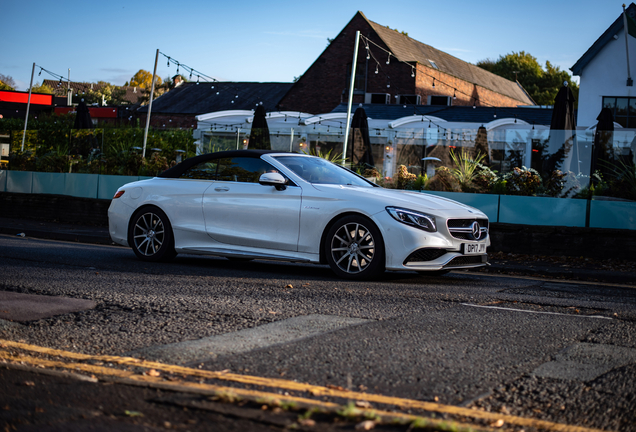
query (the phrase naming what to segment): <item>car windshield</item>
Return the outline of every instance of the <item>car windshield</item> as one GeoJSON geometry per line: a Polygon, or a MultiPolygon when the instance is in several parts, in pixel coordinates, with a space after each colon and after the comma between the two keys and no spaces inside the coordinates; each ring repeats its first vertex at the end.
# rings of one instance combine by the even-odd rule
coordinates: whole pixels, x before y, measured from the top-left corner
{"type": "Polygon", "coordinates": [[[321,158],[315,157],[291,156],[279,156],[274,158],[305,180],[313,184],[323,184],[350,185],[364,187],[374,187],[375,185],[347,169],[321,158]]]}

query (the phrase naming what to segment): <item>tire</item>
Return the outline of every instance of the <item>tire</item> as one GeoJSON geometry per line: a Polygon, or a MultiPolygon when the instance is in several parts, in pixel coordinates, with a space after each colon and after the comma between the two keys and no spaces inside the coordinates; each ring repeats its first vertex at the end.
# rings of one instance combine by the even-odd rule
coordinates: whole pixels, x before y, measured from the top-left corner
{"type": "Polygon", "coordinates": [[[174,239],[171,225],[169,219],[163,211],[155,207],[144,207],[133,214],[129,228],[129,243],[137,257],[144,261],[150,261],[154,262],[171,260],[177,255],[174,246],[174,239]]]}
{"type": "Polygon", "coordinates": [[[385,266],[385,250],[382,236],[379,230],[371,220],[361,216],[353,215],[341,218],[329,229],[324,244],[327,261],[332,271],[341,278],[356,280],[364,280],[373,278],[383,273],[385,266]]]}

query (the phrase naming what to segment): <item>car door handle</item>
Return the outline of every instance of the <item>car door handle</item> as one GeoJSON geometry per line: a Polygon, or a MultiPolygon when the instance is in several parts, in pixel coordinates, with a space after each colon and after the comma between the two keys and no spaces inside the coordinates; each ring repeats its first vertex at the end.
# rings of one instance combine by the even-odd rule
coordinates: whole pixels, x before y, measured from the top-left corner
{"type": "Polygon", "coordinates": [[[215,190],[216,191],[220,192],[229,191],[229,187],[216,187],[215,190]]]}

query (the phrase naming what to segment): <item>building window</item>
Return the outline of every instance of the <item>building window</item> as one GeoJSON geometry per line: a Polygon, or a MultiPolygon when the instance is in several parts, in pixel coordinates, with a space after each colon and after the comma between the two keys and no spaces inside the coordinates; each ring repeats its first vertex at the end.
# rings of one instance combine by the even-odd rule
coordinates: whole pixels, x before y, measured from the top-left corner
{"type": "Polygon", "coordinates": [[[434,61],[430,59],[428,59],[429,62],[434,69],[438,69],[439,71],[439,68],[435,62],[436,61],[434,61]]]}
{"type": "Polygon", "coordinates": [[[420,103],[420,95],[398,95],[398,103],[402,105],[419,105],[420,103]]]}
{"type": "Polygon", "coordinates": [[[636,128],[636,97],[603,97],[603,108],[609,108],[613,115],[615,123],[616,122],[625,128],[636,128]]]}
{"type": "Polygon", "coordinates": [[[450,106],[451,104],[451,97],[447,96],[430,96],[430,100],[429,105],[439,105],[450,106]]]}

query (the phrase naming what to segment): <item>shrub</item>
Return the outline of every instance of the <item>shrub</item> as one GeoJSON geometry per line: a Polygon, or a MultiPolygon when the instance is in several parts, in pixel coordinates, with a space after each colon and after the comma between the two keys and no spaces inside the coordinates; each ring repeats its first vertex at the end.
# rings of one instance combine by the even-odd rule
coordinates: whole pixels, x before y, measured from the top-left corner
{"type": "Polygon", "coordinates": [[[505,186],[507,193],[514,195],[519,195],[530,196],[535,195],[537,191],[542,184],[542,179],[536,170],[524,166],[520,168],[516,167],[504,176],[505,186]]]}
{"type": "Polygon", "coordinates": [[[409,173],[405,165],[399,165],[397,172],[397,189],[413,189],[414,184],[417,178],[416,174],[409,173]]]}
{"type": "Polygon", "coordinates": [[[439,166],[441,167],[436,168],[436,174],[430,181],[428,185],[431,190],[443,191],[456,192],[462,192],[461,187],[458,181],[449,168],[444,166],[439,166]]]}
{"type": "Polygon", "coordinates": [[[500,179],[496,172],[489,168],[479,163],[479,169],[472,181],[472,191],[479,193],[486,193],[492,191],[493,187],[500,179]]]}
{"type": "Polygon", "coordinates": [[[566,174],[559,170],[555,170],[545,182],[544,187],[544,194],[553,197],[559,197],[561,194],[566,184],[566,174]]]}

